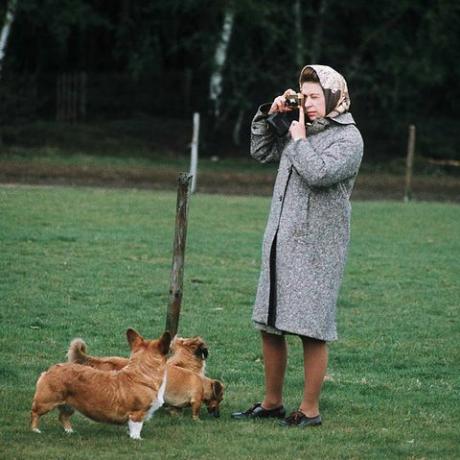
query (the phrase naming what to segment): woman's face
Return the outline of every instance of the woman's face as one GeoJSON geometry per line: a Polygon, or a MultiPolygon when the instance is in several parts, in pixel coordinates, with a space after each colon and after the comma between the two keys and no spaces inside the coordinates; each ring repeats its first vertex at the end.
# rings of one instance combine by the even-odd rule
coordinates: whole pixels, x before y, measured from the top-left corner
{"type": "Polygon", "coordinates": [[[307,116],[310,121],[320,118],[324,117],[326,115],[325,110],[325,100],[324,93],[320,84],[315,82],[304,82],[301,87],[301,92],[304,96],[304,109],[307,116]]]}

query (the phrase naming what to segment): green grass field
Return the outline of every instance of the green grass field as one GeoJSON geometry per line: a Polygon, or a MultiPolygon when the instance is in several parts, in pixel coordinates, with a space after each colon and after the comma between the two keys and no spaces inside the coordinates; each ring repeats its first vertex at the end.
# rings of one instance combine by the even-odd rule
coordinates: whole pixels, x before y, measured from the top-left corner
{"type": "MultiPolygon", "coordinates": [[[[340,300],[338,320],[340,340],[330,346],[330,380],[325,383],[322,400],[323,426],[309,430],[282,429],[274,422],[241,422],[230,420],[230,412],[245,408],[262,397],[263,368],[258,334],[251,328],[250,315],[258,277],[261,240],[269,206],[269,198],[197,195],[191,200],[184,286],[184,299],[179,333],[184,336],[201,335],[209,342],[208,375],[225,381],[226,393],[219,420],[208,418],[203,408],[201,422],[192,422],[189,410],[175,418],[161,411],[143,428],[143,442],[129,440],[124,427],[97,424],[77,414],[74,418],[75,434],[65,435],[54,412],[42,418],[42,436],[29,431],[29,411],[37,375],[53,363],[64,361],[69,341],[76,336],[84,337],[92,354],[128,354],[124,331],[132,326],[148,337],[158,336],[164,327],[171,265],[176,193],[109,189],[0,186],[0,318],[1,322],[0,399],[0,458],[87,459],[139,458],[184,459],[304,459],[459,458],[460,396],[459,367],[460,239],[460,209],[457,205],[426,203],[357,202],[353,204],[352,245],[340,300]]],[[[300,342],[289,336],[290,357],[286,380],[285,405],[294,410],[300,400],[303,382],[300,342]]]]}

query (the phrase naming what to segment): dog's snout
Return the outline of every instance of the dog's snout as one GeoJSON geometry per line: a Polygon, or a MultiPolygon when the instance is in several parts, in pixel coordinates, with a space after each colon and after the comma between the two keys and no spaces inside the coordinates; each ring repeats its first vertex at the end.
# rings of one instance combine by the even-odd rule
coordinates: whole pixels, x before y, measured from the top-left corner
{"type": "Polygon", "coordinates": [[[208,414],[216,418],[219,418],[220,416],[220,412],[219,408],[215,407],[209,407],[208,410],[208,414]]]}

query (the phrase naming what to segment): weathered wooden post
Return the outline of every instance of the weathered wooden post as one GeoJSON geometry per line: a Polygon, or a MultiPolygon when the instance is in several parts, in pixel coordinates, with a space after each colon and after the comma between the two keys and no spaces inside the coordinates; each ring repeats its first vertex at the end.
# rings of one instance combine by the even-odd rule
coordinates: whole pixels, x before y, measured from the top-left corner
{"type": "Polygon", "coordinates": [[[410,125],[409,128],[408,143],[406,163],[405,193],[404,197],[404,201],[407,202],[412,199],[412,191],[411,186],[413,170],[414,155],[415,149],[415,143],[416,129],[414,125],[410,125]]]}
{"type": "Polygon", "coordinates": [[[180,173],[178,180],[178,186],[176,210],[175,233],[173,248],[173,256],[169,296],[169,301],[166,320],[166,329],[173,336],[177,333],[180,313],[183,289],[184,258],[186,241],[187,225],[188,203],[190,183],[192,176],[187,173],[180,173]]]}

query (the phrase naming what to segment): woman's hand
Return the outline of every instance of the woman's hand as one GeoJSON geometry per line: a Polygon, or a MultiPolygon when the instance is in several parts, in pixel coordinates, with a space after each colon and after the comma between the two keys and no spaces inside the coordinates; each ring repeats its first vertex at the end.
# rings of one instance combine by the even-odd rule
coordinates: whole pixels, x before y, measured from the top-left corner
{"type": "Polygon", "coordinates": [[[273,102],[268,113],[271,114],[271,113],[280,112],[288,112],[294,109],[286,105],[286,96],[292,94],[296,94],[295,90],[289,89],[283,93],[283,95],[276,97],[273,102]]]}
{"type": "Polygon", "coordinates": [[[293,120],[289,129],[289,132],[293,140],[295,141],[299,139],[306,139],[305,113],[304,112],[304,111],[302,106],[299,110],[299,120],[293,120]]]}

